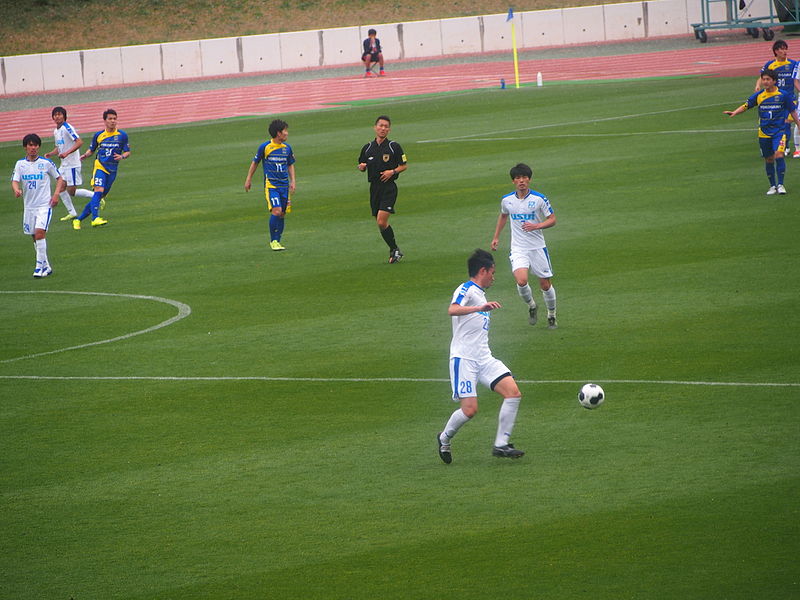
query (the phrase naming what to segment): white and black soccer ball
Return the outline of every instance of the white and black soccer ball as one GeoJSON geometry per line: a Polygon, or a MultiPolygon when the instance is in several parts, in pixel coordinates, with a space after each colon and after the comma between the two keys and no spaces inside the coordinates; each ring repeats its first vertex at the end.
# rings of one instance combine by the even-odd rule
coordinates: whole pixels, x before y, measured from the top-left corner
{"type": "Polygon", "coordinates": [[[601,386],[593,383],[584,384],[578,393],[578,401],[584,408],[591,409],[597,408],[604,402],[605,394],[601,386]]]}

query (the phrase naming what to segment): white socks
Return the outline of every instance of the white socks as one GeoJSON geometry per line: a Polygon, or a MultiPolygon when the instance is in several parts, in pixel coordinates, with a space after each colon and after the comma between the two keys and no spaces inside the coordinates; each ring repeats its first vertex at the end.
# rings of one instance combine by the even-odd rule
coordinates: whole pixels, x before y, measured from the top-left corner
{"type": "Polygon", "coordinates": [[[446,425],[444,430],[440,436],[440,442],[449,444],[451,438],[455,436],[458,431],[464,424],[470,420],[470,417],[467,417],[460,408],[453,412],[446,425]]]}
{"type": "Polygon", "coordinates": [[[77,213],[74,207],[71,196],[67,191],[60,192],[60,198],[62,203],[68,211],[70,215],[76,215],[77,213]]]}
{"type": "MultiPolygon", "coordinates": [[[[521,399],[520,397],[505,398],[499,412],[497,433],[494,444],[498,448],[509,444],[510,437],[513,431],[521,399]]],[[[445,444],[449,444],[451,440],[462,426],[470,420],[460,408],[453,412],[439,437],[440,443],[445,444]]]]}
{"type": "Polygon", "coordinates": [[[77,188],[75,195],[78,197],[82,197],[91,198],[93,197],[93,191],[81,188],[77,188]]]}
{"type": "Polygon", "coordinates": [[[495,447],[501,447],[509,444],[510,437],[513,430],[521,398],[515,397],[513,398],[506,398],[501,405],[498,422],[498,426],[496,438],[494,443],[495,447]]]}
{"type": "Polygon", "coordinates": [[[533,300],[532,291],[528,283],[527,285],[521,286],[517,285],[517,289],[518,293],[522,299],[525,303],[532,307],[535,306],[535,302],[533,300]]]}
{"type": "Polygon", "coordinates": [[[552,316],[555,315],[556,307],[556,293],[554,288],[552,285],[549,289],[543,292],[544,301],[546,306],[548,310],[548,316],[552,316]]]}
{"type": "Polygon", "coordinates": [[[47,254],[47,248],[46,239],[41,239],[39,240],[35,240],[34,242],[36,253],[36,260],[38,264],[45,266],[49,264],[47,254]]]}

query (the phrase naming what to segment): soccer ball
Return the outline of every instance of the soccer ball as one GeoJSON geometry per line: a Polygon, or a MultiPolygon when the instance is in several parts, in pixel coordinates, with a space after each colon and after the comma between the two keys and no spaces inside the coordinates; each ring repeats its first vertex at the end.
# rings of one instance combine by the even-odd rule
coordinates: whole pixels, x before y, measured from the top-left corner
{"type": "Polygon", "coordinates": [[[580,390],[578,394],[578,401],[584,408],[591,409],[598,407],[603,403],[605,397],[604,390],[598,385],[591,383],[586,383],[580,390]]]}

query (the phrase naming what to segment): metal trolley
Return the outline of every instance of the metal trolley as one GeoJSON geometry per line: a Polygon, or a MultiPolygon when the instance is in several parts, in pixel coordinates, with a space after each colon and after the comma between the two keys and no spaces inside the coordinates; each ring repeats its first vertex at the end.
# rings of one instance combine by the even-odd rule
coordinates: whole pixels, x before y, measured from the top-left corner
{"type": "Polygon", "coordinates": [[[754,0],[738,0],[701,0],[702,22],[692,25],[696,39],[705,44],[708,39],[707,30],[737,29],[741,28],[754,38],[758,38],[761,34],[766,41],[773,40],[775,33],[770,27],[800,25],[800,0],[772,0],[769,4],[769,15],[761,17],[745,17],[740,13],[746,13],[748,7],[754,0]],[[726,21],[711,21],[711,5],[721,3],[725,4],[726,21]]]}

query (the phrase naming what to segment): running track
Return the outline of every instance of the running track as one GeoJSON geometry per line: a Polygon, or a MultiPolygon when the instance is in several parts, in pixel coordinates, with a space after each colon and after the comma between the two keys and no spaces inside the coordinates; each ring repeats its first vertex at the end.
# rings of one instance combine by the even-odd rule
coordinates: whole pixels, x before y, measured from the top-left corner
{"type": "MultiPolygon", "coordinates": [[[[513,64],[508,60],[459,64],[443,67],[428,67],[390,72],[387,77],[365,79],[356,65],[352,76],[287,82],[195,92],[69,105],[70,122],[81,132],[95,131],[100,123],[103,110],[111,105],[119,112],[121,125],[124,129],[203,121],[241,116],[272,115],[327,108],[352,101],[494,87],[499,85],[500,77],[513,84],[513,64]]],[[[579,79],[594,80],[688,75],[730,76],[751,75],[755,78],[760,67],[769,56],[769,46],[755,40],[750,43],[727,45],[698,44],[696,48],[615,56],[529,60],[520,62],[520,83],[535,82],[537,72],[542,72],[545,81],[579,79]]],[[[49,110],[37,109],[0,112],[0,141],[16,141],[31,131],[49,137],[53,127],[49,110]]]]}

